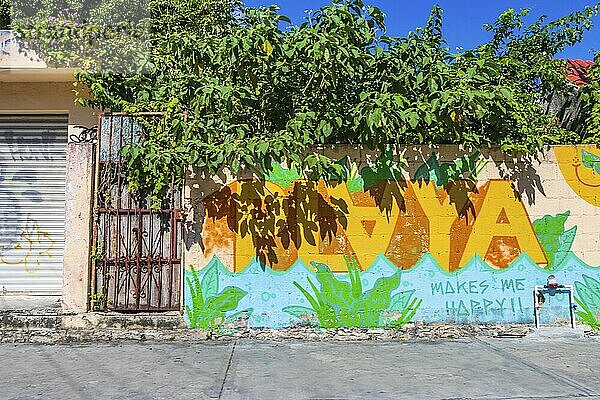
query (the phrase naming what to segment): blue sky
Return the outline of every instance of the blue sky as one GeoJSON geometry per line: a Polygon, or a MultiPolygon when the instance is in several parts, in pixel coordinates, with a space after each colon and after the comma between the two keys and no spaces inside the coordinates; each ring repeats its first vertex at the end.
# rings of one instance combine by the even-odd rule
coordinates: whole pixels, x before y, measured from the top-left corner
{"type": "MultiPolygon", "coordinates": [[[[388,33],[392,35],[402,35],[425,23],[433,5],[437,4],[444,9],[444,32],[449,45],[453,48],[460,46],[464,48],[471,48],[489,39],[489,34],[482,29],[482,25],[487,22],[492,22],[503,11],[511,7],[517,9],[527,8],[531,9],[531,16],[536,18],[542,15],[547,15],[551,18],[558,18],[580,9],[587,5],[593,5],[592,1],[572,0],[521,0],[517,1],[473,0],[441,0],[437,1],[423,0],[365,0],[365,3],[378,6],[386,13],[388,33]]],[[[282,13],[290,17],[296,23],[301,23],[306,9],[317,9],[330,2],[326,0],[246,0],[246,4],[250,6],[278,4],[282,13]]],[[[591,31],[587,32],[583,42],[578,45],[566,50],[561,56],[571,58],[593,59],[592,49],[600,49],[600,17],[595,20],[596,26],[591,31]]]]}

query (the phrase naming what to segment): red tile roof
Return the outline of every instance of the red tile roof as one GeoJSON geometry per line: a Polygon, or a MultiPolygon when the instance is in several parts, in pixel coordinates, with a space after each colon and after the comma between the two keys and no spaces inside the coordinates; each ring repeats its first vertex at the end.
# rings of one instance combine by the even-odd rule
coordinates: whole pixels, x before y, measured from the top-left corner
{"type": "Polygon", "coordinates": [[[589,66],[590,67],[594,65],[594,61],[586,61],[579,59],[568,59],[567,61],[568,65],[567,70],[567,78],[575,84],[579,86],[583,86],[589,82],[587,78],[589,66]]]}

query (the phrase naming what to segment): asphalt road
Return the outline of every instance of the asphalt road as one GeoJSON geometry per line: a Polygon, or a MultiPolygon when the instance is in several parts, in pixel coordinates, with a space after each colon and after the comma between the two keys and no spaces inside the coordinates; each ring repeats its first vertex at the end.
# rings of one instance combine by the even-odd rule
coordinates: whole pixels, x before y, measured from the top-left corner
{"type": "Polygon", "coordinates": [[[521,339],[477,339],[431,342],[397,342],[319,343],[297,342],[275,343],[243,341],[234,342],[125,344],[52,345],[0,345],[0,399],[302,399],[541,399],[600,398],[600,338],[547,340],[521,339]]]}

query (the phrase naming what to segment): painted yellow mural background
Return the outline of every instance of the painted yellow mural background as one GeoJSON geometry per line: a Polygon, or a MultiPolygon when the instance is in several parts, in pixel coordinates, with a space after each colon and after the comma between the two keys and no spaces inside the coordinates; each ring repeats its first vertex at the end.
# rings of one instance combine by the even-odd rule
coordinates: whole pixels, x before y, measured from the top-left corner
{"type": "Polygon", "coordinates": [[[313,261],[325,263],[335,272],[346,272],[345,255],[354,255],[361,269],[366,270],[381,254],[399,268],[410,269],[426,254],[430,254],[443,269],[450,272],[461,269],[476,255],[495,268],[503,269],[524,253],[543,269],[563,257],[561,252],[570,251],[591,265],[600,263],[600,232],[596,229],[600,211],[600,165],[596,168],[591,157],[600,157],[600,151],[594,146],[555,146],[537,161],[526,164],[497,152],[468,156],[478,167],[477,173],[463,179],[452,173],[466,160],[464,151],[451,146],[442,146],[435,150],[418,146],[407,148],[403,154],[408,164],[391,174],[379,173],[376,179],[367,182],[366,166],[373,165],[380,155],[347,146],[335,146],[331,158],[347,157],[354,163],[355,179],[338,185],[335,181],[310,181],[300,179],[293,171],[280,168],[280,176],[257,179],[254,175],[190,178],[190,191],[185,196],[191,210],[189,219],[198,235],[193,237],[185,251],[186,264],[202,268],[216,255],[230,271],[241,272],[251,263],[261,246],[265,262],[276,271],[286,271],[300,259],[306,264],[313,261]],[[560,225],[544,227],[544,217],[560,225]],[[365,179],[363,187],[357,184],[356,177],[365,179]],[[564,222],[556,222],[560,215],[567,215],[564,222]],[[568,241],[553,247],[552,243],[559,240],[568,241]],[[271,210],[279,202],[278,212],[271,210]],[[583,160],[584,151],[590,154],[583,160]],[[549,256],[548,251],[560,254],[549,256]]]}
{"type": "Polygon", "coordinates": [[[559,166],[565,181],[577,195],[589,203],[600,208],[600,169],[600,149],[596,146],[555,146],[554,150],[559,166]],[[599,159],[591,161],[596,162],[595,167],[590,167],[590,163],[586,166],[583,159],[584,151],[592,156],[596,156],[599,159]]]}
{"type": "MultiPolygon", "coordinates": [[[[489,180],[461,198],[451,200],[451,187],[437,189],[431,181],[404,181],[384,182],[367,192],[351,193],[346,184],[326,185],[323,181],[315,182],[315,191],[297,195],[308,196],[307,209],[286,210],[273,218],[272,225],[277,227],[290,222],[290,213],[294,213],[291,220],[300,227],[294,233],[299,237],[286,242],[277,237],[271,245],[275,257],[270,259],[272,269],[287,270],[298,259],[325,263],[335,272],[346,272],[345,256],[354,254],[362,270],[366,270],[381,253],[401,269],[411,269],[425,253],[431,253],[444,270],[453,271],[464,267],[475,255],[479,255],[492,266],[504,269],[524,251],[538,265],[545,265],[548,261],[539,243],[524,205],[508,180],[489,180]],[[341,203],[346,210],[344,222],[332,216],[325,232],[322,224],[341,203]]],[[[255,255],[256,244],[263,240],[262,233],[251,228],[242,214],[250,211],[244,206],[238,207],[232,202],[223,202],[224,195],[240,199],[243,204],[265,204],[265,197],[279,197],[293,195],[293,185],[285,189],[272,182],[258,181],[246,181],[227,184],[227,194],[222,190],[204,199],[207,210],[221,208],[221,213],[206,213],[204,230],[207,241],[204,253],[207,258],[218,252],[220,247],[229,245],[233,262],[231,269],[236,272],[242,271],[255,255]],[[227,204],[228,209],[224,210],[222,204],[227,204]],[[220,207],[214,207],[215,202],[219,202],[220,207]]]]}

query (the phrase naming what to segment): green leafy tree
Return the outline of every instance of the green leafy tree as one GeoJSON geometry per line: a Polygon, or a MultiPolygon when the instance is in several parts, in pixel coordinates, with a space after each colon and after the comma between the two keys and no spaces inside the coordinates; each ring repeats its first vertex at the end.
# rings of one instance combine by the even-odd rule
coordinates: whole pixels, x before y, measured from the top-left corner
{"type": "Polygon", "coordinates": [[[0,30],[8,29],[10,25],[11,15],[11,5],[10,0],[0,0],[0,30]]]}
{"type": "MultiPolygon", "coordinates": [[[[503,151],[533,154],[546,144],[580,142],[583,138],[560,127],[553,115],[546,115],[540,107],[540,98],[549,91],[566,91],[568,84],[556,55],[567,47],[580,41],[598,10],[591,7],[551,22],[542,17],[531,25],[523,23],[528,11],[508,10],[486,28],[492,33],[492,40],[472,50],[451,53],[443,37],[442,10],[436,6],[425,25],[403,37],[386,36],[383,11],[358,0],[337,1],[309,14],[301,26],[289,26],[289,20],[278,13],[277,7],[249,8],[230,0],[150,0],[147,19],[139,23],[150,44],[130,57],[138,68],[121,75],[87,68],[76,74],[82,89],[79,100],[84,105],[125,112],[158,111],[163,113],[160,123],[147,123],[147,138],[124,149],[133,188],[150,188],[158,194],[167,187],[173,174],[180,181],[189,165],[212,174],[226,167],[235,172],[244,169],[268,173],[276,162],[294,166],[300,174],[310,176],[344,176],[343,166],[313,150],[314,146],[336,143],[359,144],[384,151],[387,145],[460,143],[475,147],[499,146],[503,151]]],[[[45,52],[59,62],[77,57],[69,49],[45,52]]],[[[33,37],[45,28],[23,29],[23,37],[33,37]]]]}
{"type": "Polygon", "coordinates": [[[79,68],[90,71],[102,71],[113,74],[140,70],[148,60],[147,44],[151,37],[149,11],[146,0],[12,0],[14,15],[12,26],[17,33],[21,47],[25,50],[32,50],[50,66],[79,68]]]}
{"type": "Polygon", "coordinates": [[[600,65],[600,52],[597,52],[595,58],[595,64],[588,72],[588,78],[589,84],[585,85],[581,90],[581,98],[583,102],[583,112],[585,119],[585,132],[583,133],[582,140],[583,143],[600,143],[600,65]]]}

